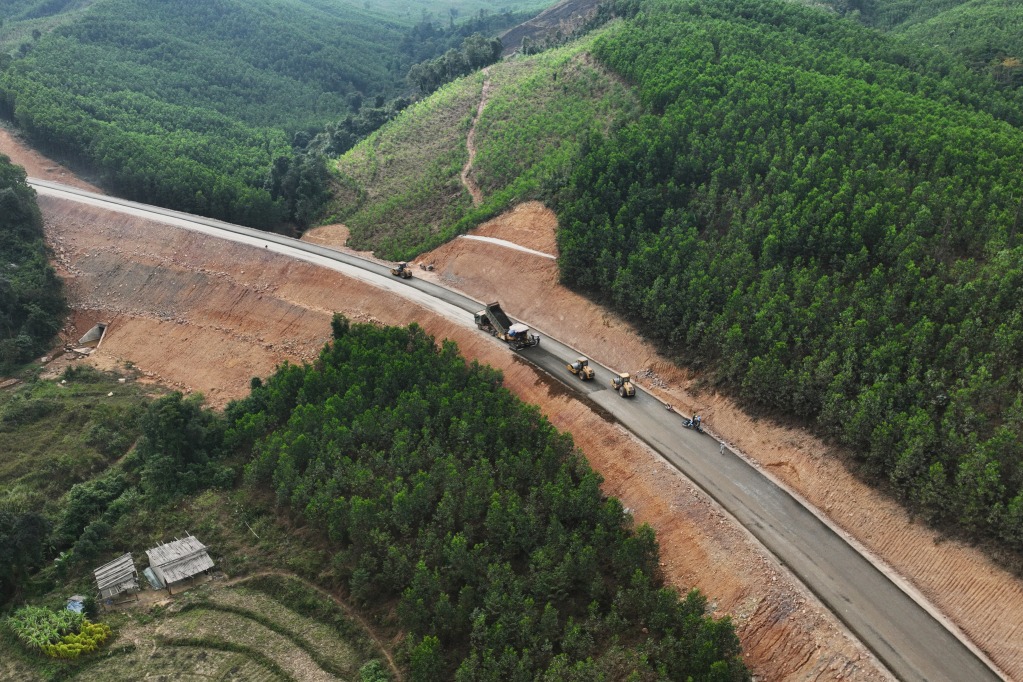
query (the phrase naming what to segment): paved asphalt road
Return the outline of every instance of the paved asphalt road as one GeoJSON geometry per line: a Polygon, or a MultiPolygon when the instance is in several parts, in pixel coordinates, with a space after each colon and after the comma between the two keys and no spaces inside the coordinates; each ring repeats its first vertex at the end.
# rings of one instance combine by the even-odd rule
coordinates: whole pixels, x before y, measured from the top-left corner
{"type": "MultiPolygon", "coordinates": [[[[709,436],[683,428],[680,415],[666,411],[662,403],[639,388],[634,399],[622,399],[609,385],[611,370],[591,361],[596,371],[595,381],[583,383],[566,372],[564,364],[580,353],[544,335],[540,346],[522,350],[521,356],[565,383],[611,415],[664,457],[728,511],[814,592],[899,679],[968,682],[1004,679],[930,613],[806,507],[742,459],[727,450],[721,455],[718,442],[709,436]]],[[[52,182],[30,179],[38,193],[129,213],[261,247],[338,270],[413,299],[449,319],[473,327],[472,313],[482,308],[481,303],[421,279],[400,280],[390,275],[388,267],[337,251],[252,229],[108,197],[52,182]]]]}

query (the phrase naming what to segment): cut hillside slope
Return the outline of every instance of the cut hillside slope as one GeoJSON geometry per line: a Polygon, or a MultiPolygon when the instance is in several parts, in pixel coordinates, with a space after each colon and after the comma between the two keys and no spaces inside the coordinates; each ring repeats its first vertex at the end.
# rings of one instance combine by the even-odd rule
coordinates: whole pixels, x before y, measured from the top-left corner
{"type": "Polygon", "coordinates": [[[549,37],[559,35],[567,35],[582,25],[596,12],[597,0],[563,0],[542,12],[533,18],[504,32],[500,37],[504,47],[502,55],[507,56],[520,51],[524,40],[528,39],[539,42],[549,37]]]}
{"type": "Polygon", "coordinates": [[[337,160],[338,186],[328,214],[349,226],[353,248],[373,250],[383,258],[408,259],[525,200],[538,198],[546,183],[560,183],[582,140],[592,132],[605,132],[614,121],[635,115],[637,104],[629,88],[590,60],[586,53],[590,40],[528,58],[508,60],[489,67],[486,74],[478,73],[451,83],[401,115],[337,160]],[[482,192],[478,207],[460,180],[469,156],[467,135],[475,130],[471,177],[482,192]],[[486,107],[479,109],[486,81],[486,107]]]}
{"type": "MultiPolygon", "coordinates": [[[[329,334],[330,312],[340,310],[354,320],[401,324],[416,321],[436,337],[455,339],[465,356],[502,368],[508,388],[527,401],[537,403],[559,429],[570,431],[593,466],[606,477],[605,492],[619,496],[640,522],[649,522],[658,533],[667,581],[683,590],[696,586],[706,593],[720,614],[734,617],[750,666],[763,679],[826,680],[888,680],[869,653],[852,639],[828,611],[692,484],[628,434],[564,392],[560,385],[521,361],[505,347],[466,323],[465,327],[421,310],[406,300],[317,267],[251,248],[132,218],[43,197],[41,201],[49,234],[68,278],[73,306],[112,323],[94,361],[119,364],[130,360],[149,376],[183,389],[203,391],[216,406],[246,394],[251,376],[266,376],[278,362],[310,359],[329,334]]],[[[463,243],[491,248],[488,243],[459,240],[463,243]]]]}
{"type": "Polygon", "coordinates": [[[4,125],[0,125],[0,153],[7,155],[14,164],[22,166],[30,177],[49,180],[66,184],[93,192],[102,193],[101,189],[92,184],[85,181],[64,166],[40,154],[25,144],[18,133],[4,125]]]}

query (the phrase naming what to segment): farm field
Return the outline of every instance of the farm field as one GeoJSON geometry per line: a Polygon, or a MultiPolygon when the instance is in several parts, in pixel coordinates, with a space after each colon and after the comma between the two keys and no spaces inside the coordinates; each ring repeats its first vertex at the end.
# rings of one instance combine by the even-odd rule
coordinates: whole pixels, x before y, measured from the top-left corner
{"type": "Polygon", "coordinates": [[[170,605],[147,612],[131,608],[110,618],[120,624],[118,638],[111,644],[111,654],[81,669],[70,679],[118,682],[128,675],[157,679],[164,675],[171,679],[217,679],[257,681],[359,679],[361,669],[383,668],[379,654],[354,625],[345,633],[321,620],[326,615],[343,624],[348,622],[340,607],[328,605],[326,598],[304,587],[299,579],[273,575],[225,585],[212,582],[177,596],[170,605]],[[308,606],[310,599],[319,604],[320,619],[301,614],[291,606],[296,597],[308,606]],[[288,595],[283,602],[260,590],[271,590],[288,595]]]}

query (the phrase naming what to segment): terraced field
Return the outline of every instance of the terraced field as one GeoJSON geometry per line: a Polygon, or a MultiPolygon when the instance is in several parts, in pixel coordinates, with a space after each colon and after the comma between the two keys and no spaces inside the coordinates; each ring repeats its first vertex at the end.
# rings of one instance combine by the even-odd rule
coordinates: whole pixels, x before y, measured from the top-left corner
{"type": "Polygon", "coordinates": [[[137,649],[129,653],[114,656],[102,664],[85,669],[73,679],[101,682],[119,682],[137,676],[139,671],[145,671],[145,677],[152,679],[169,679],[189,681],[211,680],[267,682],[289,679],[269,669],[244,652],[218,650],[205,646],[166,646],[151,650],[137,649]]]}
{"type": "MultiPolygon", "coordinates": [[[[365,637],[350,637],[323,620],[307,616],[259,590],[239,585],[230,587],[205,586],[184,594],[164,613],[145,625],[128,624],[121,629],[110,656],[80,670],[71,679],[117,682],[141,674],[147,679],[204,680],[304,681],[355,680],[360,678],[360,670],[367,666],[378,666],[382,656],[365,637]]],[[[334,606],[334,619],[339,616],[341,610],[334,606]]]]}

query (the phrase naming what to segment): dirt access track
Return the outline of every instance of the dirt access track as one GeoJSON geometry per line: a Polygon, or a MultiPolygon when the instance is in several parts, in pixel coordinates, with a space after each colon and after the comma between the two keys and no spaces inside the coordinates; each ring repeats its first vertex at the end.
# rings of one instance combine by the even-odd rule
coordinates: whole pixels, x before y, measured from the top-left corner
{"type": "MultiPolygon", "coordinates": [[[[696,586],[708,595],[718,615],[730,614],[737,624],[749,664],[760,679],[888,679],[869,653],[750,536],[684,478],[623,430],[602,418],[490,338],[420,308],[402,298],[332,272],[261,250],[69,202],[42,198],[49,236],[76,309],[68,336],[76,338],[97,320],[112,322],[95,362],[110,365],[131,361],[157,379],[186,390],[202,390],[217,406],[244,394],[251,376],[268,374],[280,361],[310,359],[327,337],[330,312],[339,309],[355,320],[399,324],[417,321],[435,336],[455,339],[466,356],[503,368],[507,386],[527,401],[538,403],[557,427],[571,432],[590,463],[606,477],[605,489],[658,531],[666,580],[682,589],[696,586]]],[[[933,601],[1012,678],[1021,679],[1020,624],[1023,602],[1019,584],[969,548],[936,541],[932,533],[908,522],[903,511],[858,483],[810,436],[747,418],[723,397],[690,392],[696,380],[666,363],[614,316],[558,287],[553,261],[481,241],[459,239],[424,258],[437,264],[433,276],[481,300],[499,298],[509,311],[608,364],[635,373],[646,388],[664,391],[684,412],[700,411],[715,432],[824,512],[933,601]]],[[[477,234],[512,241],[536,250],[553,249],[554,217],[540,205],[526,205],[478,229],[477,234]]],[[[343,239],[345,231],[335,227],[328,238],[343,239]]]]}

